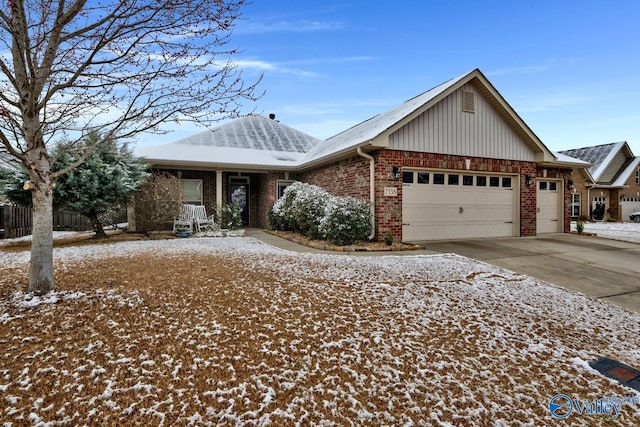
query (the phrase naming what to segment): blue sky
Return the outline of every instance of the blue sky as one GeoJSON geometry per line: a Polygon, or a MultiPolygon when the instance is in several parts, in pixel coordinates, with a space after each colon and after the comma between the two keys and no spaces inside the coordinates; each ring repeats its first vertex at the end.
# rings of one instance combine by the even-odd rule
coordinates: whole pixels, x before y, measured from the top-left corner
{"type": "MultiPolygon", "coordinates": [[[[260,89],[267,93],[253,105],[247,104],[244,110],[266,114],[274,113],[282,123],[323,139],[399,104],[443,82],[477,68],[481,70],[516,111],[547,146],[553,151],[627,140],[636,155],[640,155],[640,26],[640,1],[481,1],[406,1],[401,3],[362,1],[255,0],[245,10],[232,35],[231,44],[243,50],[234,59],[243,69],[245,79],[251,81],[264,74],[260,89]]],[[[202,130],[183,123],[175,132],[159,137],[145,138],[138,146],[169,142],[202,130]]]]}

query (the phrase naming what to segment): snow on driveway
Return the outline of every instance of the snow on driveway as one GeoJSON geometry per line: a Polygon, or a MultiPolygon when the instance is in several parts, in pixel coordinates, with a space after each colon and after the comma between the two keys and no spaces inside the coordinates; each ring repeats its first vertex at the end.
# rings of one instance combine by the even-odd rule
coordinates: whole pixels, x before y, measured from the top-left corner
{"type": "MultiPolygon", "coordinates": [[[[75,425],[81,423],[179,425],[544,425],[556,423],[549,410],[550,399],[561,392],[581,403],[614,396],[640,399],[640,394],[616,383],[591,369],[587,363],[603,355],[640,368],[640,315],[487,264],[456,255],[355,257],[290,253],[268,246],[252,238],[204,238],[89,245],[54,249],[62,290],[41,299],[5,290],[13,286],[3,273],[0,284],[5,296],[0,301],[0,420],[10,424],[75,425]],[[74,285],[81,277],[91,277],[91,286],[74,285]],[[153,277],[153,283],[142,285],[142,277],[153,277]]],[[[574,404],[570,422],[598,425],[640,425],[640,404],[628,404],[610,415],[579,413],[581,407],[574,404]]],[[[26,252],[0,252],[0,263],[6,271],[25,272],[26,252]]]]}

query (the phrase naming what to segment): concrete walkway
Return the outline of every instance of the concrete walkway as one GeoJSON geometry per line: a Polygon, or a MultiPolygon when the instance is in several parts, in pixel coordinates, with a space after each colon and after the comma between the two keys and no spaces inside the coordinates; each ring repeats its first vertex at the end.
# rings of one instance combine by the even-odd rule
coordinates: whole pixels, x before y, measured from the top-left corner
{"type": "Polygon", "coordinates": [[[297,244],[257,229],[247,230],[247,234],[275,247],[295,252],[343,255],[371,256],[392,255],[406,256],[454,253],[474,259],[479,260],[582,293],[590,298],[603,300],[635,312],[640,313],[640,244],[612,240],[572,234],[551,234],[538,237],[416,242],[424,246],[426,250],[398,252],[357,252],[351,253],[322,251],[297,244]]]}

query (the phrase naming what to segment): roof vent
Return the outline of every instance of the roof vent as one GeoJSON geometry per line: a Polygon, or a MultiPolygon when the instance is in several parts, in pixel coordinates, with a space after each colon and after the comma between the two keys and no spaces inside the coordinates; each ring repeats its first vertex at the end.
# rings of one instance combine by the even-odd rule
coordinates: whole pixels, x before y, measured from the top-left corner
{"type": "Polygon", "coordinates": [[[471,113],[475,113],[475,93],[470,91],[462,91],[462,111],[465,112],[471,113]]]}
{"type": "Polygon", "coordinates": [[[276,116],[275,114],[271,113],[269,115],[269,119],[274,120],[275,120],[276,116]]]}

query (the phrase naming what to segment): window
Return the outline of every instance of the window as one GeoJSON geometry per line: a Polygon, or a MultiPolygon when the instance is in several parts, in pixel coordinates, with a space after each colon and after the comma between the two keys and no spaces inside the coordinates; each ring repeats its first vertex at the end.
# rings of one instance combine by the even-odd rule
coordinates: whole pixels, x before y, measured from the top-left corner
{"type": "Polygon", "coordinates": [[[417,180],[418,184],[429,184],[429,173],[419,172],[417,174],[417,180]]]}
{"type": "Polygon", "coordinates": [[[546,191],[547,189],[547,184],[549,184],[545,181],[540,181],[539,184],[539,190],[546,191]]]}
{"type": "Polygon", "coordinates": [[[557,191],[557,182],[549,182],[549,190],[552,191],[557,191]]]}
{"type": "Polygon", "coordinates": [[[448,185],[459,185],[459,175],[455,174],[452,174],[448,175],[448,185]]]}
{"type": "Polygon", "coordinates": [[[502,187],[507,188],[511,188],[512,186],[512,179],[509,177],[504,177],[502,180],[502,187]]]}
{"type": "Polygon", "coordinates": [[[403,183],[405,183],[409,184],[414,182],[413,179],[414,172],[403,172],[402,175],[403,183]]]}
{"type": "Polygon", "coordinates": [[[640,185],[640,167],[636,172],[636,177],[635,179],[636,185],[640,185]]]}
{"type": "Polygon", "coordinates": [[[578,217],[580,216],[581,206],[581,194],[579,193],[572,193],[571,196],[571,201],[570,205],[571,215],[573,217],[578,217]]]}
{"type": "Polygon", "coordinates": [[[295,182],[296,181],[290,180],[278,180],[277,183],[277,189],[278,199],[282,197],[284,192],[286,188],[295,182]]]}
{"type": "Polygon", "coordinates": [[[498,177],[492,177],[494,176],[490,177],[490,187],[499,187],[500,185],[500,178],[498,177]]]}
{"type": "Polygon", "coordinates": [[[183,202],[190,204],[201,205],[203,200],[202,191],[203,181],[199,179],[180,179],[183,195],[183,202]]]}
{"type": "Polygon", "coordinates": [[[487,177],[485,176],[477,176],[476,181],[476,185],[480,187],[486,187],[487,183],[487,177]]]}
{"type": "Polygon", "coordinates": [[[445,181],[445,174],[438,173],[434,173],[433,178],[434,176],[434,184],[439,185],[444,185],[445,181]]]}
{"type": "Polygon", "coordinates": [[[473,176],[471,175],[463,175],[463,186],[473,186],[473,176]]]}

